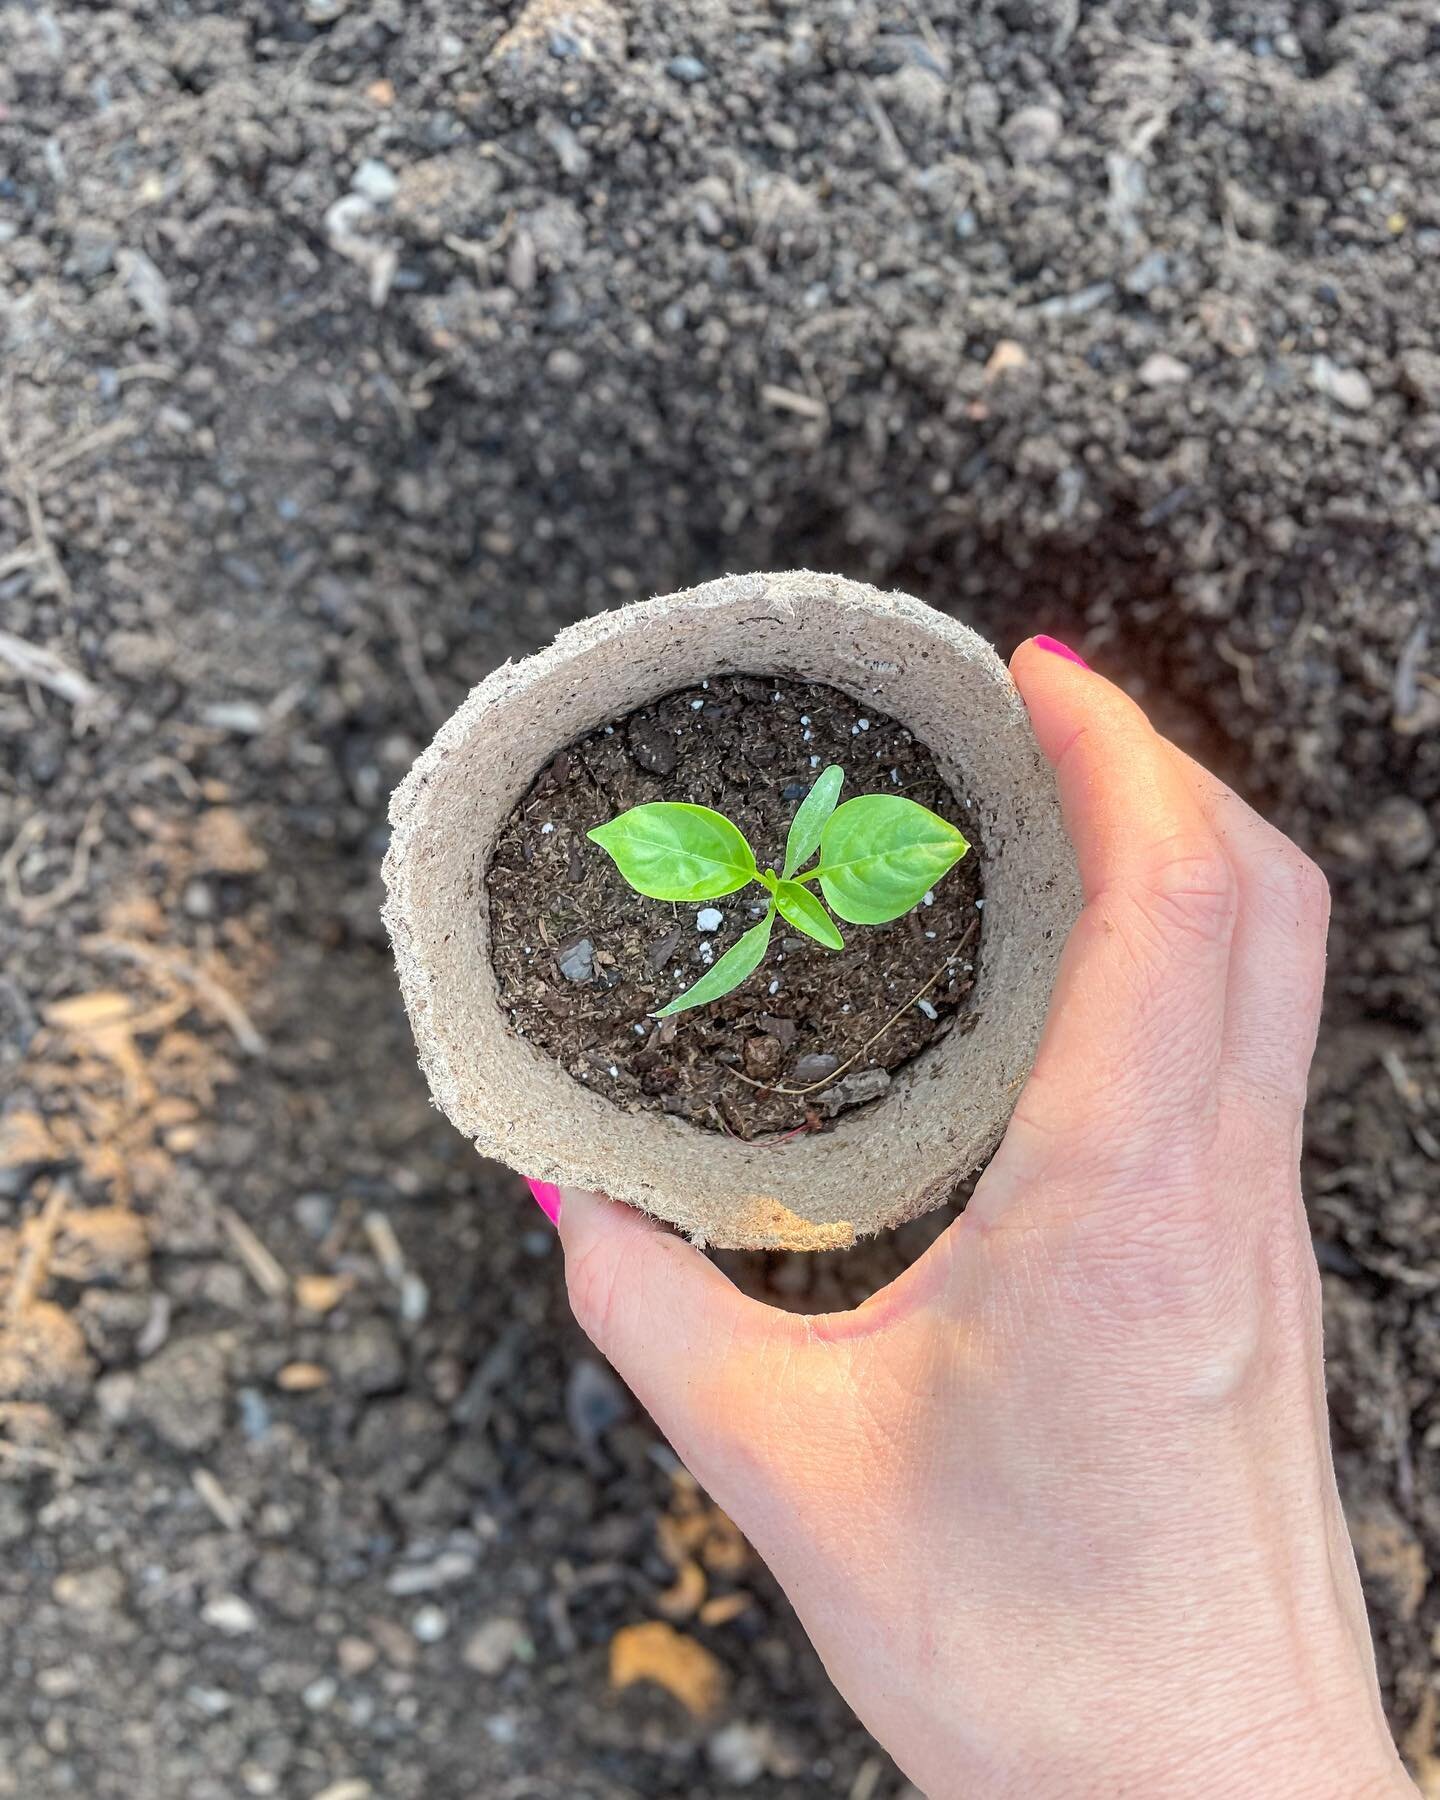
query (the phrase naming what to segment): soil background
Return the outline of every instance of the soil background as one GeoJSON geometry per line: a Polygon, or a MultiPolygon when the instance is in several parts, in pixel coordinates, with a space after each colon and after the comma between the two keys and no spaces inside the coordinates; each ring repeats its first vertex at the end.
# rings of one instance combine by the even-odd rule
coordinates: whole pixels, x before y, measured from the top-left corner
{"type": "MultiPolygon", "coordinates": [[[[729,570],[812,565],[899,586],[962,613],[1006,650],[1032,629],[1069,639],[1319,858],[1335,888],[1332,975],[1305,1152],[1307,1189],[1325,1279],[1333,1427],[1395,1734],[1434,1795],[1440,1610],[1440,955],[1435,904],[1440,793],[1440,360],[1440,24],[1432,1],[925,0],[925,4],[398,0],[0,7],[0,630],[6,683],[0,684],[0,1283],[0,1795],[305,1800],[793,1795],[895,1800],[905,1784],[835,1698],[779,1595],[569,1324],[553,1238],[513,1177],[478,1164],[423,1093],[377,917],[387,791],[468,685],[576,617],[729,570]]],[[[744,1280],[793,1305],[836,1305],[870,1290],[927,1242],[944,1215],[843,1258],[727,1259],[744,1280]]]]}

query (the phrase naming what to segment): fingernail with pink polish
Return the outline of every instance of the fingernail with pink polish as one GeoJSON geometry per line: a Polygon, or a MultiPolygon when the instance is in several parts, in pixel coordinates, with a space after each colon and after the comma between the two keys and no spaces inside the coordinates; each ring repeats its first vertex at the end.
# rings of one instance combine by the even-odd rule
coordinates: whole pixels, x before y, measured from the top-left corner
{"type": "Polygon", "coordinates": [[[561,1192],[554,1184],[526,1178],[528,1186],[535,1200],[552,1224],[558,1227],[561,1213],[561,1192]]]}
{"type": "Polygon", "coordinates": [[[1033,640],[1037,647],[1087,669],[1089,665],[1078,653],[1060,641],[1048,635],[1036,635],[1033,640]]]}

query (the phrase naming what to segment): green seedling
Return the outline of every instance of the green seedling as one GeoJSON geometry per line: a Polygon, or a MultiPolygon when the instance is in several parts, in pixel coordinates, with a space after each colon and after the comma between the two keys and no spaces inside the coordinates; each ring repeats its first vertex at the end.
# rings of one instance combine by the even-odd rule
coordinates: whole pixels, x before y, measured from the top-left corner
{"type": "Polygon", "coordinates": [[[841,950],[845,939],[809,884],[817,883],[832,912],[847,923],[874,925],[890,922],[915,906],[969,849],[968,841],[952,824],[912,800],[892,794],[861,795],[838,805],[843,779],[842,768],[831,765],[821,774],[797,810],[790,827],[780,874],[758,864],[753,850],[737,827],[717,811],[693,804],[664,802],[638,805],[586,834],[611,856],[628,885],[646,897],[679,903],[718,900],[756,882],[771,895],[765,914],[697,982],[652,1016],[662,1018],[718,999],[740,985],[764,960],[776,915],[828,949],[841,950]],[[819,852],[816,867],[799,872],[819,852]]]}

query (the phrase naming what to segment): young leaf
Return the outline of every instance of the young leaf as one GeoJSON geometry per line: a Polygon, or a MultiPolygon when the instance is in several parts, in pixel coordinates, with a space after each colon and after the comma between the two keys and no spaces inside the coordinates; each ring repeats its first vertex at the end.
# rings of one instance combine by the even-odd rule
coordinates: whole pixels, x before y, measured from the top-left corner
{"type": "Polygon", "coordinates": [[[608,852],[631,887],[646,897],[675,901],[702,901],[726,896],[756,879],[755,855],[739,830],[720,813],[695,804],[660,802],[638,805],[586,834],[608,852]]]}
{"type": "Polygon", "coordinates": [[[828,948],[838,950],[844,948],[844,939],[820,902],[809,890],[797,882],[788,880],[780,882],[776,891],[776,903],[781,914],[798,929],[828,948]]]}
{"type": "Polygon", "coordinates": [[[820,844],[822,831],[828,818],[834,812],[843,781],[843,770],[837,765],[831,765],[822,772],[800,805],[792,821],[787,840],[782,878],[787,879],[811,857],[820,844]]]}
{"type": "Polygon", "coordinates": [[[814,873],[831,908],[841,919],[860,924],[882,924],[898,917],[914,905],[969,849],[968,841],[953,825],[908,798],[884,794],[854,797],[833,812],[822,833],[820,866],[814,873]]]}
{"type": "Polygon", "coordinates": [[[762,921],[751,928],[689,988],[651,1016],[662,1019],[684,1010],[716,1000],[740,985],[762,961],[768,947],[775,915],[773,905],[762,921]]]}

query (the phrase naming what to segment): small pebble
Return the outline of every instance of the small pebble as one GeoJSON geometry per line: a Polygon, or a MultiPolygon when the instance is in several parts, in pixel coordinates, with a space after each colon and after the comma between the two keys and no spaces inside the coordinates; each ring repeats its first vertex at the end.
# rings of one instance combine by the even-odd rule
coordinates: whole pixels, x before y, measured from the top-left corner
{"type": "Polygon", "coordinates": [[[573,982],[589,981],[594,972],[594,946],[590,938],[582,938],[561,952],[558,961],[560,973],[567,980],[573,982]]]}
{"type": "Polygon", "coordinates": [[[529,1647],[524,1626],[512,1618],[498,1617],[485,1622],[473,1632],[462,1650],[462,1660],[467,1667],[487,1677],[499,1676],[514,1658],[527,1652],[529,1647]]]}
{"type": "Polygon", "coordinates": [[[675,79],[686,85],[693,85],[704,81],[709,73],[706,65],[698,58],[688,55],[680,55],[670,59],[666,66],[669,74],[675,79]]]}
{"type": "Polygon", "coordinates": [[[1349,411],[1359,412],[1368,409],[1373,399],[1373,390],[1367,377],[1359,370],[1342,368],[1326,356],[1316,356],[1311,363],[1311,382],[1317,391],[1349,411]]]}
{"type": "Polygon", "coordinates": [[[858,729],[863,732],[870,730],[870,722],[867,717],[862,717],[857,720],[858,729]]]}
{"type": "Polygon", "coordinates": [[[335,1698],[338,1692],[338,1684],[332,1676],[321,1676],[308,1684],[302,1691],[302,1701],[308,1710],[318,1712],[325,1710],[335,1698]]]}
{"type": "Polygon", "coordinates": [[[1152,389],[1183,384],[1190,380],[1192,372],[1190,365],[1164,352],[1154,352],[1142,362],[1137,372],[1138,379],[1142,385],[1152,389]]]}
{"type": "Polygon", "coordinates": [[[398,179],[392,170],[380,160],[372,158],[363,160],[356,168],[351,179],[351,190],[378,205],[386,204],[394,198],[398,188],[398,179]]]}
{"type": "Polygon", "coordinates": [[[928,998],[921,998],[916,1002],[918,1009],[927,1019],[934,1021],[938,1019],[938,1011],[928,998]]]}
{"type": "Polygon", "coordinates": [[[253,1608],[240,1596],[232,1593],[217,1596],[204,1606],[201,1616],[204,1623],[225,1635],[238,1636],[255,1630],[259,1620],[253,1608]]]}
{"type": "Polygon", "coordinates": [[[412,1635],[421,1643],[432,1644],[440,1641],[448,1634],[450,1622],[448,1616],[441,1607],[432,1604],[420,1608],[413,1617],[411,1624],[412,1635]]]}

